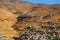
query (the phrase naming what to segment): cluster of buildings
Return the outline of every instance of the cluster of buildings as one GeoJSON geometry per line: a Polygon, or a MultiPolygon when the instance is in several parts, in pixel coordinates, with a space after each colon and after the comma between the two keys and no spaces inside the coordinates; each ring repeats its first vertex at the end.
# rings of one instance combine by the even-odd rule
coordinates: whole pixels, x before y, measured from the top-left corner
{"type": "MultiPolygon", "coordinates": [[[[58,32],[54,31],[58,29],[54,27],[40,26],[40,28],[45,29],[45,30],[41,31],[41,30],[38,30],[35,28],[31,26],[29,26],[25,28],[24,31],[22,32],[22,35],[19,36],[19,37],[14,37],[15,40],[54,40],[54,39],[57,39],[58,40],[59,39],[60,40],[60,34],[58,34],[58,32]],[[25,30],[26,30],[26,31],[25,30]]],[[[59,29],[59,28],[58,28],[59,29]]]]}
{"type": "Polygon", "coordinates": [[[7,39],[6,35],[2,34],[0,34],[0,40],[7,40],[7,39]]]}

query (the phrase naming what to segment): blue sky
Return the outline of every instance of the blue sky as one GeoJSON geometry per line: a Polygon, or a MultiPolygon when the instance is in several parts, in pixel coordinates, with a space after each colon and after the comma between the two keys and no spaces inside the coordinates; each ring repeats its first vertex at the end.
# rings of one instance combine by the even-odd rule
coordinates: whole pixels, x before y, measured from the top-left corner
{"type": "Polygon", "coordinates": [[[60,0],[23,0],[25,1],[34,3],[39,4],[41,3],[46,4],[60,4],[60,0]]]}

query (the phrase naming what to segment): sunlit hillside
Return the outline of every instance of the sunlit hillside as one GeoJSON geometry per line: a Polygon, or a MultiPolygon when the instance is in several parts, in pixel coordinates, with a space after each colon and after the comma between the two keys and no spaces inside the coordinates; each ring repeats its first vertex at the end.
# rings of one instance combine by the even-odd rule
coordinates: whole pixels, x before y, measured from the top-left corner
{"type": "MultiPolygon", "coordinates": [[[[8,1],[8,0],[0,0],[0,33],[1,35],[5,35],[7,37],[7,40],[14,40],[13,37],[18,37],[26,32],[31,32],[33,30],[34,33],[35,31],[43,31],[43,32],[47,32],[49,30],[49,28],[52,28],[52,27],[55,28],[54,30],[53,29],[51,29],[52,31],[57,32],[60,35],[60,4],[52,4],[52,5],[49,5],[49,4],[33,4],[34,3],[24,2],[19,0],[10,0],[8,1]],[[33,29],[32,30],[26,30],[27,27],[32,27],[33,29]],[[40,28],[43,27],[43,28],[40,28]],[[35,28],[35,29],[34,28],[35,28]],[[34,30],[33,29],[34,29],[34,30]]],[[[17,40],[20,40],[20,39],[17,39],[17,40]]],[[[28,33],[28,34],[30,34],[28,33]]],[[[28,28],[29,29],[29,28],[28,28]]],[[[22,39],[21,40],[22,40],[22,39]]]]}

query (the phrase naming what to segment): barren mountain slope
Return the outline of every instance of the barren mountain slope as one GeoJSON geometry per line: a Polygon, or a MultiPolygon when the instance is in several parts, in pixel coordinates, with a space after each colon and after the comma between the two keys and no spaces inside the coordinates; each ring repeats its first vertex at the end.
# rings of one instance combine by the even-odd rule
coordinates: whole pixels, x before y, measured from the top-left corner
{"type": "Polygon", "coordinates": [[[55,25],[55,26],[60,26],[60,21],[59,21],[60,20],[60,5],[58,5],[56,4],[56,5],[45,5],[46,4],[39,5],[31,8],[31,9],[29,9],[30,11],[26,13],[24,13],[24,15],[20,15],[20,17],[18,17],[17,24],[16,24],[18,27],[26,27],[26,26],[38,26],[38,25],[43,25],[44,24],[44,25],[48,25],[48,24],[46,24],[47,22],[52,22],[53,24],[49,24],[52,25],[52,26],[55,25]],[[19,19],[21,18],[21,16],[23,17],[26,17],[26,18],[19,19]],[[20,24],[22,24],[20,25],[20,24]],[[25,26],[25,25],[27,25],[25,26]],[[18,21],[19,20],[19,21],[18,21]],[[22,20],[22,21],[21,20],[22,20]],[[45,23],[45,24],[44,23],[45,23]]]}
{"type": "MultiPolygon", "coordinates": [[[[22,2],[22,1],[18,1],[17,0],[15,1],[15,0],[13,0],[13,2],[10,0],[10,1],[4,1],[4,0],[0,0],[0,25],[1,27],[0,27],[0,33],[2,33],[10,37],[14,37],[15,36],[16,37],[17,36],[17,32],[18,34],[21,35],[21,34],[19,34],[20,33],[20,31],[23,31],[23,32],[27,30],[25,30],[26,27],[31,26],[35,28],[38,30],[44,31],[45,29],[41,29],[41,28],[39,28],[40,26],[48,26],[49,27],[49,26],[53,26],[56,27],[59,26],[60,27],[60,4],[55,4],[55,5],[47,5],[47,4],[33,4],[34,3],[22,2]],[[38,28],[39,28],[39,29],[38,28]],[[18,33],[19,32],[19,33],[18,33]]],[[[60,34],[60,30],[56,30],[60,34]]],[[[12,40],[11,38],[10,40],[12,40]]]]}
{"type": "Polygon", "coordinates": [[[17,31],[14,30],[11,26],[16,23],[16,16],[6,9],[2,7],[0,7],[0,34],[6,35],[7,38],[13,37],[17,35],[17,31]]]}

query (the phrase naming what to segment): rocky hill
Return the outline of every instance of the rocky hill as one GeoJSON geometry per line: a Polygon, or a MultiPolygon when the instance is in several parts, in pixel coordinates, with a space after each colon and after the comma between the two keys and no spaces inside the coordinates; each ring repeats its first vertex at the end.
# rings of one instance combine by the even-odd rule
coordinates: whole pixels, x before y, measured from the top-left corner
{"type": "Polygon", "coordinates": [[[36,30],[44,31],[50,29],[48,27],[53,27],[57,29],[55,30],[58,34],[60,34],[60,4],[53,4],[53,5],[48,5],[48,4],[33,4],[34,3],[24,2],[19,0],[10,0],[8,1],[8,0],[0,0],[0,34],[3,34],[6,35],[7,38],[7,40],[14,40],[12,39],[13,37],[18,37],[18,35],[21,35],[21,30],[22,32],[26,32],[27,30],[25,29],[26,27],[32,27],[35,28],[36,30]],[[45,29],[42,29],[41,26],[43,26],[46,27],[45,29]],[[47,27],[46,26],[47,26],[47,27]],[[48,29],[47,28],[48,28],[48,29]]]}

